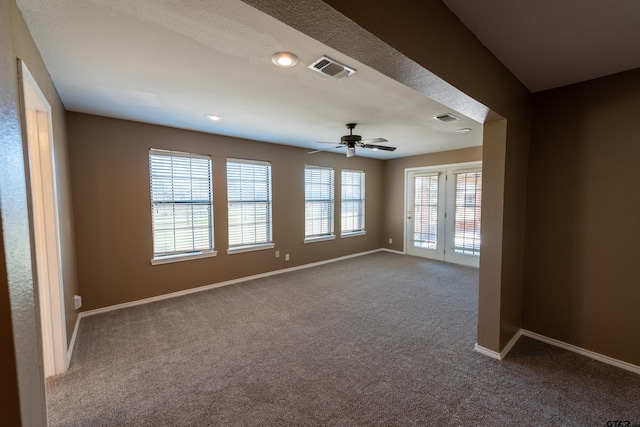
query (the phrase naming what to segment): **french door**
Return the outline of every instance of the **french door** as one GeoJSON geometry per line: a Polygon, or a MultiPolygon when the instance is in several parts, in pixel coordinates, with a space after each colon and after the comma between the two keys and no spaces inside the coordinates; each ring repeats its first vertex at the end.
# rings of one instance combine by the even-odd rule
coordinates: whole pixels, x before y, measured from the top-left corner
{"type": "Polygon", "coordinates": [[[478,267],[479,261],[481,235],[480,231],[482,180],[481,162],[434,167],[407,169],[405,177],[406,211],[405,232],[406,238],[405,246],[407,254],[478,267]]]}

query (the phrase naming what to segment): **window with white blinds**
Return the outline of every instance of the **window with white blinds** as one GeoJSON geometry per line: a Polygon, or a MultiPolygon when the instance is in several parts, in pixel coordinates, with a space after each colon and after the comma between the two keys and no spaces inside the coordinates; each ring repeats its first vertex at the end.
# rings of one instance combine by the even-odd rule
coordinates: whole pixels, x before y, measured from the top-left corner
{"type": "Polygon", "coordinates": [[[213,218],[212,193],[211,160],[209,156],[152,149],[149,155],[152,212],[153,246],[154,259],[164,257],[213,251],[213,218]]]}
{"type": "Polygon", "coordinates": [[[365,185],[365,173],[362,171],[349,170],[343,169],[341,175],[341,234],[358,233],[364,231],[365,185]]]}
{"type": "Polygon", "coordinates": [[[271,166],[269,162],[264,162],[247,160],[229,159],[227,163],[228,222],[229,250],[260,246],[272,243],[272,229],[271,218],[272,202],[271,179],[271,166]]]}
{"type": "Polygon", "coordinates": [[[414,196],[413,231],[413,243],[415,247],[430,249],[436,249],[438,241],[438,213],[439,191],[439,173],[423,176],[416,176],[414,179],[414,196]]]}
{"type": "Polygon", "coordinates": [[[480,250],[481,232],[480,234],[481,216],[482,171],[472,171],[474,172],[455,173],[455,213],[454,236],[454,244],[453,249],[455,253],[470,255],[480,255],[480,250]]]}
{"type": "Polygon", "coordinates": [[[312,166],[305,166],[305,240],[315,240],[323,238],[334,238],[334,233],[334,170],[331,168],[312,166]]]}

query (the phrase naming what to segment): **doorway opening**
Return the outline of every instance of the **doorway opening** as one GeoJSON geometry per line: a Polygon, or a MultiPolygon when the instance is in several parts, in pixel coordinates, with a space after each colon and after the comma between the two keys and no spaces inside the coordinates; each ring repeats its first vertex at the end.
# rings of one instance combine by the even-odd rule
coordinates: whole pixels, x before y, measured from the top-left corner
{"type": "Polygon", "coordinates": [[[481,233],[480,228],[481,219],[482,167],[481,161],[468,163],[405,169],[405,246],[407,254],[475,267],[479,267],[481,233]]]}
{"type": "Polygon", "coordinates": [[[37,290],[45,378],[65,372],[68,367],[67,343],[64,308],[63,284],[58,213],[58,200],[56,190],[51,108],[25,63],[21,61],[20,70],[23,89],[25,127],[27,140],[27,155],[29,166],[29,174],[33,236],[33,242],[35,253],[35,279],[37,290]]]}

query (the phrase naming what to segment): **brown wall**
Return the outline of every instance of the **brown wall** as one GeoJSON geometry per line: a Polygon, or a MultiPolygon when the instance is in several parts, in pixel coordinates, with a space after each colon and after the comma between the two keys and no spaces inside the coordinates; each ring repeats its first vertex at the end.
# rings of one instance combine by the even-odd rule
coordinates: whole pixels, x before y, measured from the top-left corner
{"type": "Polygon", "coordinates": [[[69,163],[66,128],[66,113],[47,70],[24,22],[19,10],[15,8],[15,21],[20,25],[15,25],[15,30],[14,44],[17,56],[24,61],[44,94],[52,109],[52,119],[55,165],[56,185],[60,231],[60,242],[61,250],[64,300],[66,323],[67,341],[70,342],[78,315],[74,308],[73,297],[77,292],[76,264],[72,204],[70,185],[69,163]]]}
{"type": "MultiPolygon", "coordinates": [[[[40,347],[32,269],[31,237],[28,210],[28,199],[29,195],[21,125],[22,108],[19,101],[18,58],[24,60],[52,107],[56,165],[57,190],[60,199],[61,241],[68,337],[70,338],[77,315],[73,310],[72,298],[76,288],[74,241],[71,208],[65,127],[65,112],[19,10],[13,0],[0,0],[0,124],[2,128],[0,135],[0,210],[4,251],[0,259],[3,264],[0,285],[10,296],[10,324],[5,323],[9,317],[5,306],[0,307],[0,318],[3,332],[12,327],[15,360],[5,359],[5,353],[1,362],[7,373],[8,382],[2,381],[3,386],[2,399],[14,402],[17,397],[13,388],[5,391],[5,386],[11,386],[11,371],[17,376],[19,385],[20,407],[22,422],[27,425],[44,425],[45,408],[43,375],[40,365],[40,347]]],[[[3,334],[2,348],[12,348],[12,343],[5,343],[11,336],[3,334]]],[[[15,421],[16,414],[9,411],[6,416],[15,421]]]]}
{"type": "MultiPolygon", "coordinates": [[[[306,149],[297,148],[82,114],[68,112],[68,117],[78,253],[78,273],[85,310],[98,308],[338,257],[380,248],[382,197],[379,190],[382,185],[383,161],[326,153],[308,155],[306,149]],[[214,189],[214,226],[216,257],[152,266],[151,204],[149,190],[148,148],[156,148],[212,155],[214,189]],[[304,244],[304,164],[335,167],[336,197],[339,197],[340,173],[343,168],[364,170],[366,174],[366,235],[304,244]],[[276,249],[227,255],[227,219],[225,166],[227,157],[270,161],[272,166],[273,194],[273,233],[276,249]],[[281,258],[275,258],[275,250],[280,250],[281,258]],[[290,261],[285,261],[285,253],[290,253],[290,261]]],[[[340,204],[336,200],[336,233],[339,233],[340,204]]]]}
{"type": "Polygon", "coordinates": [[[640,104],[640,69],[631,71],[534,95],[534,119],[529,170],[527,235],[523,319],[523,328],[637,365],[640,361],[638,306],[640,299],[640,280],[637,268],[638,242],[640,237],[640,192],[638,185],[638,162],[640,158],[640,141],[637,120],[640,104]]]}

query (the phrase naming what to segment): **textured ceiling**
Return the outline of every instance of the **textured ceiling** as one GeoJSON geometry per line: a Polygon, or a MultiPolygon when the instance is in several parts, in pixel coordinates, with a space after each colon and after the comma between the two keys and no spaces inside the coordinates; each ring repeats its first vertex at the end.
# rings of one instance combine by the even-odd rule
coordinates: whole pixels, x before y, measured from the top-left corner
{"type": "Polygon", "coordinates": [[[558,87],[640,67],[640,0],[537,0],[533,1],[493,0],[472,1],[466,0],[442,0],[446,5],[511,72],[532,92],[558,87]]]}
{"type": "MultiPolygon", "coordinates": [[[[64,104],[68,110],[317,149],[326,147],[316,141],[336,141],[347,132],[344,126],[347,122],[359,123],[356,132],[366,138],[384,137],[399,150],[393,152],[359,150],[357,154],[380,158],[392,158],[480,145],[486,109],[475,102],[459,103],[466,116],[430,99],[416,87],[410,88],[337,50],[331,48],[238,0],[190,1],[120,0],[17,0],[21,10],[64,104]],[[342,81],[328,78],[306,68],[324,54],[357,70],[356,74],[342,81]],[[300,57],[300,63],[292,69],[277,68],[271,62],[271,54],[282,50],[294,52],[300,57]],[[452,112],[462,120],[447,124],[436,121],[433,116],[452,112]],[[224,119],[215,123],[205,119],[206,114],[220,115],[224,119]],[[456,133],[459,128],[472,128],[470,133],[456,133]]],[[[371,51],[366,39],[353,38],[350,47],[355,51],[371,51]]],[[[427,72],[396,56],[395,66],[406,64],[413,72],[427,72]]]]}
{"type": "MultiPolygon", "coordinates": [[[[300,0],[296,2],[249,0],[164,0],[16,0],[22,12],[64,104],[69,110],[316,149],[325,147],[315,141],[336,141],[346,133],[345,122],[358,122],[357,133],[366,138],[383,137],[399,149],[394,152],[359,150],[358,155],[382,158],[393,158],[480,145],[487,109],[380,41],[319,0],[300,0]],[[307,66],[324,54],[357,70],[357,74],[342,81],[332,80],[309,70],[307,66]],[[301,59],[294,69],[277,69],[271,62],[271,54],[281,50],[294,51],[301,59]],[[304,33],[290,27],[247,3],[268,11],[276,5],[291,18],[286,20],[304,33]],[[432,117],[444,113],[455,113],[462,120],[444,125],[432,117]],[[221,115],[224,120],[214,123],[205,118],[206,113],[221,115]],[[456,133],[459,128],[472,128],[468,134],[456,133]],[[346,30],[351,36],[346,40],[342,35],[346,30]]],[[[640,1],[636,0],[487,1],[442,0],[514,74],[533,92],[590,79],[640,66],[640,1]]]]}

